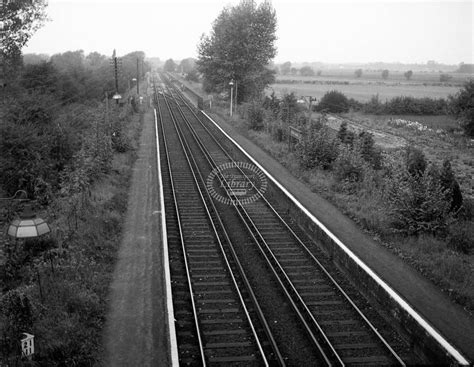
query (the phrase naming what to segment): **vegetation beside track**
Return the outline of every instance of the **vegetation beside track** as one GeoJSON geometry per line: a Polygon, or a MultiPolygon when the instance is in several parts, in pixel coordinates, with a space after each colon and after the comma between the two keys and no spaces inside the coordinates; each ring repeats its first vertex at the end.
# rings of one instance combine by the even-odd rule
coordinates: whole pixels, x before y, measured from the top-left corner
{"type": "MultiPolygon", "coordinates": [[[[0,365],[23,365],[33,363],[50,366],[71,365],[95,365],[102,359],[102,330],[105,320],[109,287],[122,234],[122,225],[126,209],[129,184],[144,113],[133,103],[117,104],[110,100],[107,112],[102,88],[107,88],[110,75],[99,71],[102,67],[79,53],[56,55],[55,61],[26,67],[15,83],[7,88],[13,98],[5,98],[0,108],[5,118],[0,124],[0,148],[1,186],[3,196],[12,196],[17,189],[25,190],[37,214],[48,222],[52,233],[36,239],[16,240],[0,236],[0,365]],[[35,335],[35,352],[32,363],[21,359],[19,341],[23,332],[35,335]],[[22,84],[34,82],[26,73],[39,67],[47,71],[40,83],[26,87],[22,84]],[[75,74],[70,72],[71,58],[81,65],[75,74]],[[70,78],[70,83],[63,84],[57,74],[70,78]]],[[[22,203],[5,201],[0,208],[0,223],[3,227],[22,210],[22,203]]],[[[108,59],[92,55],[95,61],[109,69],[108,59]]],[[[125,100],[129,91],[121,90],[125,100]]]]}
{"type": "MultiPolygon", "coordinates": [[[[375,240],[392,251],[436,284],[454,301],[472,313],[474,308],[473,277],[474,258],[473,249],[473,199],[465,195],[461,210],[454,215],[446,213],[442,230],[418,230],[412,233],[394,227],[393,209],[387,201],[387,182],[382,176],[387,173],[389,158],[398,155],[399,159],[403,159],[403,151],[388,151],[383,154],[383,171],[366,169],[363,160],[353,160],[354,150],[347,147],[342,150],[339,141],[334,147],[329,146],[327,152],[337,148],[333,162],[338,165],[338,169],[331,167],[324,168],[319,164],[309,167],[304,165],[298,155],[298,150],[289,153],[286,133],[284,111],[279,111],[280,115],[268,118],[268,112],[259,107],[261,113],[248,114],[248,105],[240,107],[239,114],[230,119],[226,109],[214,102],[213,115],[219,120],[223,120],[234,127],[243,135],[252,140],[288,168],[291,173],[308,184],[311,189],[330,201],[356,222],[375,240]],[[341,151],[347,151],[346,159],[340,157],[337,164],[336,159],[341,151]],[[353,174],[360,168],[360,180],[354,180],[353,174]],[[248,119],[253,116],[260,119],[258,125],[248,119]],[[349,175],[341,175],[341,170],[349,175]],[[255,129],[260,124],[260,129],[255,129]]],[[[440,161],[440,154],[435,160],[432,152],[439,138],[435,134],[423,132],[414,132],[407,129],[405,134],[412,137],[412,144],[423,149],[427,148],[427,141],[431,141],[428,154],[421,154],[423,160],[437,163],[438,173],[443,159],[450,158],[445,153],[440,161]]],[[[448,138],[442,141],[452,147],[457,146],[463,155],[473,155],[468,145],[469,139],[447,133],[448,138]]],[[[333,131],[328,139],[337,139],[337,132],[333,131]]],[[[297,112],[293,121],[298,121],[297,112]]],[[[313,114],[313,118],[317,118],[318,114],[313,114]]],[[[455,153],[452,157],[457,162],[455,153]]]]}

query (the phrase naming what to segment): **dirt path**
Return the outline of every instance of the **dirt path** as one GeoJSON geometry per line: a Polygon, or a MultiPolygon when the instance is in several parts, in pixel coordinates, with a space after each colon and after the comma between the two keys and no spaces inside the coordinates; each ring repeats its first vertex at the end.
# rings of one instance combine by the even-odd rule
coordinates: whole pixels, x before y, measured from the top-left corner
{"type": "Polygon", "coordinates": [[[145,114],[144,126],[141,136],[138,157],[133,169],[133,177],[129,193],[128,208],[124,232],[112,283],[109,303],[110,307],[104,336],[104,344],[106,349],[105,366],[170,366],[168,352],[168,334],[165,307],[166,303],[162,269],[162,251],[160,233],[160,221],[156,161],[154,123],[152,109],[145,114]]]}

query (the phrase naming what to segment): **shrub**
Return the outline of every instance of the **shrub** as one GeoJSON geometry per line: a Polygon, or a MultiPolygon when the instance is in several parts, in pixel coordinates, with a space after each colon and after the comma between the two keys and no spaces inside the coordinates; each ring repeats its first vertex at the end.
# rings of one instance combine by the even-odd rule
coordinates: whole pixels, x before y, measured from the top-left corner
{"type": "Polygon", "coordinates": [[[412,146],[407,146],[405,149],[405,161],[406,167],[409,173],[414,177],[422,175],[425,171],[427,164],[426,159],[422,151],[412,146]]]}
{"type": "Polygon", "coordinates": [[[2,326],[0,334],[0,364],[6,366],[11,357],[19,355],[19,338],[23,332],[32,330],[33,322],[33,311],[30,299],[26,293],[19,289],[6,292],[1,298],[0,303],[2,312],[0,314],[0,325],[2,326]]]}
{"type": "Polygon", "coordinates": [[[450,203],[446,192],[441,185],[431,167],[423,172],[413,175],[406,165],[400,164],[394,166],[394,170],[386,183],[386,198],[389,208],[389,214],[392,220],[392,224],[395,231],[410,235],[424,233],[431,233],[433,234],[445,232],[449,215],[450,203]]]}
{"type": "Polygon", "coordinates": [[[450,161],[446,159],[443,163],[440,173],[440,182],[444,190],[446,190],[450,201],[450,212],[457,212],[461,208],[463,201],[462,193],[459,185],[454,175],[451,165],[450,161]]]}
{"type": "Polygon", "coordinates": [[[383,112],[383,106],[381,102],[380,103],[379,95],[377,94],[371,97],[370,101],[365,104],[364,104],[362,108],[365,113],[382,114],[383,112]]]}
{"type": "Polygon", "coordinates": [[[264,117],[264,110],[261,104],[254,101],[255,102],[250,102],[245,105],[245,107],[244,105],[246,118],[248,122],[251,129],[255,130],[259,130],[263,127],[264,117]]]}
{"type": "Polygon", "coordinates": [[[347,129],[348,124],[345,120],[341,124],[337,134],[338,139],[344,144],[351,146],[352,146],[353,143],[355,138],[355,134],[351,131],[347,129]]]}
{"type": "Polygon", "coordinates": [[[338,153],[338,140],[332,136],[328,127],[324,126],[318,130],[313,124],[304,138],[304,141],[296,145],[296,153],[299,159],[300,164],[303,168],[310,169],[317,167],[321,167],[323,169],[328,169],[332,167],[332,164],[337,157],[338,153]]]}
{"type": "Polygon", "coordinates": [[[362,158],[374,169],[380,169],[382,165],[382,155],[381,150],[376,147],[374,138],[372,134],[366,131],[359,132],[359,135],[357,141],[358,149],[362,158]]]}
{"type": "Polygon", "coordinates": [[[339,182],[344,182],[352,184],[357,182],[361,182],[364,176],[364,172],[367,165],[363,158],[361,156],[360,152],[356,147],[355,149],[343,144],[339,146],[339,151],[337,157],[334,162],[333,167],[335,179],[339,182]]]}
{"type": "Polygon", "coordinates": [[[466,82],[461,90],[454,96],[449,96],[449,112],[457,118],[463,128],[466,135],[474,138],[474,79],[469,80],[471,81],[466,82]]]}
{"type": "Polygon", "coordinates": [[[347,112],[349,109],[349,102],[346,96],[342,93],[338,91],[334,90],[326,93],[322,98],[319,104],[314,108],[318,111],[322,111],[324,110],[329,112],[336,113],[347,112]]]}
{"type": "Polygon", "coordinates": [[[440,82],[447,82],[452,79],[452,76],[448,74],[441,74],[440,77],[440,82]]]}
{"type": "Polygon", "coordinates": [[[365,113],[399,115],[409,114],[410,115],[445,115],[448,109],[448,102],[444,99],[435,99],[427,97],[423,98],[416,98],[409,96],[398,96],[384,102],[385,103],[380,102],[378,95],[372,97],[370,101],[361,106],[365,113]]]}

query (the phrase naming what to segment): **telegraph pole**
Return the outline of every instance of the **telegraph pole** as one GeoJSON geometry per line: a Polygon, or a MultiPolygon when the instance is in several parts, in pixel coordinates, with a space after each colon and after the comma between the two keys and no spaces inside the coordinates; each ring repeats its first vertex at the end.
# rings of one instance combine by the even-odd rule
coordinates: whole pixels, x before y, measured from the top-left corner
{"type": "Polygon", "coordinates": [[[139,95],[139,85],[140,79],[139,74],[140,76],[139,69],[139,58],[137,58],[137,95],[139,95]]]}
{"type": "Polygon", "coordinates": [[[116,94],[118,94],[118,64],[116,54],[116,52],[114,48],[113,57],[112,56],[113,60],[114,73],[115,83],[116,94]]]}
{"type": "Polygon", "coordinates": [[[116,50],[114,49],[112,57],[110,61],[111,67],[112,65],[114,75],[115,83],[115,94],[113,97],[116,101],[117,104],[119,104],[119,100],[121,97],[119,94],[118,82],[118,78],[119,68],[121,63],[121,59],[117,58],[116,55],[116,50]]]}
{"type": "Polygon", "coordinates": [[[312,107],[312,102],[317,100],[316,99],[316,98],[311,97],[313,96],[307,96],[309,99],[309,109],[308,124],[311,124],[312,107]]]}

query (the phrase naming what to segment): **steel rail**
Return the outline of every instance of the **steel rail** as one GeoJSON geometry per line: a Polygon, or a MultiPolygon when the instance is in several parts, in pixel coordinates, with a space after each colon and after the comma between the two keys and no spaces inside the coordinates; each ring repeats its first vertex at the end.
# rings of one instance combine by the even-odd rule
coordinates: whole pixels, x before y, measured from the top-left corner
{"type": "MultiPolygon", "coordinates": [[[[276,343],[266,320],[253,290],[249,282],[242,265],[235,251],[234,246],[222,221],[220,216],[215,216],[223,232],[230,251],[237,266],[240,274],[252,299],[253,303],[257,310],[260,320],[264,325],[264,329],[272,345],[272,348],[278,358],[280,365],[285,365],[284,359],[281,354],[276,343]]],[[[184,114],[181,107],[177,104],[178,111],[179,111],[182,118],[202,152],[207,161],[210,162],[208,156],[206,155],[207,151],[196,134],[189,121],[184,114]]],[[[209,200],[209,204],[215,213],[219,213],[208,190],[205,191],[209,200]]],[[[197,169],[202,185],[205,187],[206,183],[199,169],[197,169]]],[[[183,132],[182,135],[190,152],[191,150],[183,132]]],[[[191,156],[196,167],[199,167],[192,155],[191,156]]]]}
{"type": "MultiPolygon", "coordinates": [[[[330,274],[327,270],[313,254],[299,237],[282,217],[274,207],[264,196],[251,180],[247,176],[244,171],[240,170],[243,175],[247,177],[248,180],[266,204],[277,217],[293,237],[323,272],[340,293],[349,303],[356,312],[377,337],[378,339],[396,360],[400,365],[405,366],[405,363],[378,331],[375,327],[338,283],[330,274]]],[[[231,161],[235,163],[235,161],[221,144],[217,140],[207,127],[202,124],[202,122],[189,105],[180,92],[178,94],[183,102],[201,124],[213,140],[228,157],[231,161]]],[[[238,202],[252,223],[256,231],[258,231],[259,235],[264,242],[270,252],[274,255],[250,216],[240,202],[238,202]]],[[[329,340],[324,333],[324,338],[327,339],[332,350],[337,354],[329,340]]],[[[282,271],[294,289],[294,286],[282,268],[282,271]]],[[[304,301],[295,288],[295,293],[304,304],[304,301]]],[[[338,358],[339,361],[343,364],[342,359],[338,358]]],[[[279,265],[279,263],[275,256],[275,260],[279,265]]],[[[318,329],[320,328],[318,323],[318,329]]]]}
{"type": "Polygon", "coordinates": [[[171,192],[172,190],[174,206],[177,220],[181,246],[183,253],[183,258],[185,266],[187,281],[191,300],[195,326],[198,339],[199,350],[201,355],[201,360],[204,366],[206,366],[205,354],[201,334],[194,295],[190,271],[182,227],[181,219],[179,215],[179,206],[177,200],[173,177],[170,160],[169,161],[168,145],[164,131],[162,115],[161,109],[158,99],[157,103],[160,119],[160,125],[162,133],[164,144],[164,148],[166,156],[166,160],[168,165],[168,172],[170,176],[171,192]]]}
{"type": "Polygon", "coordinates": [[[238,285],[227,256],[225,252],[224,247],[208,206],[202,192],[197,179],[196,173],[192,166],[190,158],[194,161],[194,157],[186,152],[186,147],[191,154],[190,148],[184,138],[180,128],[177,124],[176,118],[164,94],[164,98],[168,106],[172,118],[173,124],[176,130],[188,164],[191,171],[202,202],[206,211],[210,223],[212,227],[222,255],[236,292],[249,324],[256,342],[259,351],[266,367],[270,365],[269,364],[261,343],[250,315],[241,292],[238,285]]]}
{"type": "MultiPolygon", "coordinates": [[[[223,186],[226,190],[226,193],[235,207],[238,214],[254,241],[259,247],[270,268],[273,272],[284,293],[303,324],[313,343],[316,347],[324,360],[328,366],[333,365],[308,323],[291,296],[287,288],[282,281],[267,255],[261,247],[257,237],[255,235],[237,206],[238,200],[233,199],[233,195],[226,188],[230,186],[226,179],[219,172],[218,174],[219,178],[224,185],[223,186]]],[[[305,309],[306,315],[310,318],[312,322],[316,324],[319,332],[324,334],[322,329],[313,316],[300,296],[283,269],[272,253],[264,239],[260,236],[279,267],[279,269],[286,277],[286,279],[292,288],[291,290],[299,297],[299,301],[305,309]]],[[[212,157],[192,127],[188,125],[188,126],[206,157],[211,167],[218,167],[212,158],[212,157]]],[[[337,359],[339,357],[335,351],[333,351],[337,359]]]]}

